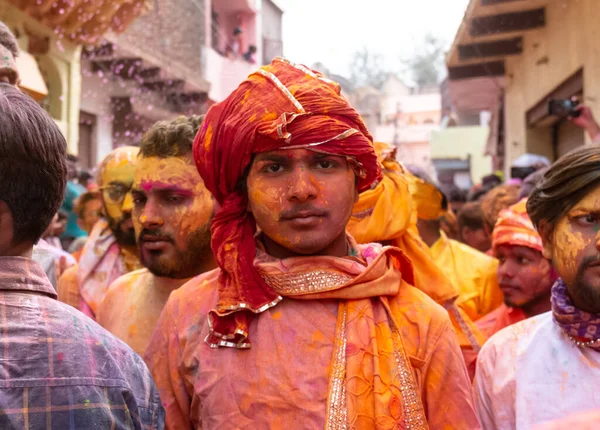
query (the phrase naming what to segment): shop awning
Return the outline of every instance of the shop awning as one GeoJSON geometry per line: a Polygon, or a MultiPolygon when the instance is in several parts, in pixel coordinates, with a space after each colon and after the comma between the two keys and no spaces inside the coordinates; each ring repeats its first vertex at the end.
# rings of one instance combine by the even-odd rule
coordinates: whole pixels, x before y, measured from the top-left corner
{"type": "Polygon", "coordinates": [[[34,57],[27,52],[21,51],[16,61],[21,80],[19,87],[25,92],[32,96],[36,101],[40,101],[48,95],[48,90],[37,63],[34,57]]]}

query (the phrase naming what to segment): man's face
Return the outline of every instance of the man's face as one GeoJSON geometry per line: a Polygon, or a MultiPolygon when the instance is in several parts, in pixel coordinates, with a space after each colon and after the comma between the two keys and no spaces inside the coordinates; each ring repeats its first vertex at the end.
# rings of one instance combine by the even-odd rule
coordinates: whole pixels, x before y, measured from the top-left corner
{"type": "Polygon", "coordinates": [[[102,216],[103,205],[101,199],[94,199],[87,202],[84,207],[81,220],[81,228],[89,234],[93,228],[97,221],[99,221],[102,216]]]}
{"type": "Polygon", "coordinates": [[[483,228],[479,229],[471,229],[468,227],[462,227],[460,234],[462,242],[471,247],[485,253],[491,248],[491,241],[489,236],[483,228]]]}
{"type": "Polygon", "coordinates": [[[191,156],[166,158],[152,157],[141,158],[136,169],[133,191],[134,203],[133,216],[141,263],[157,276],[182,279],[193,277],[201,273],[204,263],[212,259],[210,227],[210,223],[214,210],[214,201],[198,173],[191,156]]]}
{"type": "Polygon", "coordinates": [[[495,255],[499,262],[497,274],[500,287],[504,294],[504,301],[508,307],[522,308],[534,303],[539,299],[547,299],[556,277],[549,261],[538,251],[528,247],[507,244],[496,246],[495,255]]]}
{"type": "Polygon", "coordinates": [[[544,255],[552,259],[554,266],[566,284],[570,296],[576,306],[583,310],[594,313],[600,312],[600,254],[599,250],[600,242],[600,187],[597,187],[580,201],[557,222],[553,232],[549,238],[544,238],[544,255]]]}
{"type": "Polygon", "coordinates": [[[11,51],[2,45],[0,45],[0,82],[5,82],[10,84],[16,86],[20,83],[20,78],[15,59],[11,51]]]}
{"type": "Polygon", "coordinates": [[[354,171],[345,157],[327,155],[303,149],[278,150],[257,154],[251,166],[247,182],[249,207],[258,225],[268,240],[281,250],[279,257],[289,254],[308,255],[331,252],[329,247],[345,238],[345,227],[351,215],[353,207],[358,198],[354,171]]]}
{"type": "Polygon", "coordinates": [[[133,206],[131,194],[131,187],[133,182],[135,169],[137,161],[136,155],[133,151],[130,155],[122,153],[108,162],[102,174],[102,194],[106,218],[118,242],[122,246],[135,246],[135,234],[131,217],[131,213],[133,206]]]}

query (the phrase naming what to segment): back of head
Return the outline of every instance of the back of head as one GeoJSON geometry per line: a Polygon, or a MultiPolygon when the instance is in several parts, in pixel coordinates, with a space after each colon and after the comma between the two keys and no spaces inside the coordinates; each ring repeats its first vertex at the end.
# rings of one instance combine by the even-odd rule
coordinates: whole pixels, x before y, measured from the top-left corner
{"type": "Polygon", "coordinates": [[[145,133],[140,144],[140,155],[143,157],[157,157],[161,158],[191,156],[194,139],[205,116],[194,115],[189,117],[181,116],[172,121],[160,121],[154,124],[149,131],[145,133]]]}
{"type": "Polygon", "coordinates": [[[494,188],[484,196],[481,202],[485,225],[489,230],[490,234],[493,229],[501,210],[505,209],[518,202],[519,192],[519,186],[505,184],[494,188]]]}
{"type": "Polygon", "coordinates": [[[0,21],[0,45],[7,49],[8,51],[12,53],[13,57],[18,57],[19,49],[17,41],[15,37],[8,27],[4,23],[0,21]]]}
{"type": "Polygon", "coordinates": [[[592,145],[579,148],[567,154],[554,163],[543,176],[541,180],[537,183],[527,202],[527,210],[534,225],[541,231],[544,236],[552,232],[557,222],[571,209],[590,192],[600,185],[600,146],[592,145]]]}
{"type": "Polygon", "coordinates": [[[62,203],[66,182],[67,171],[66,164],[66,141],[52,118],[31,98],[8,84],[0,83],[0,200],[6,203],[12,216],[13,226],[13,243],[37,242],[62,203]]]}
{"type": "Polygon", "coordinates": [[[460,232],[464,226],[465,227],[471,230],[478,230],[483,229],[484,224],[483,213],[481,203],[477,202],[470,202],[465,204],[457,216],[458,228],[460,232]]]}
{"type": "Polygon", "coordinates": [[[536,171],[525,178],[521,186],[519,194],[519,200],[529,197],[535,187],[539,181],[543,178],[544,174],[548,171],[549,167],[545,167],[536,171]]]}

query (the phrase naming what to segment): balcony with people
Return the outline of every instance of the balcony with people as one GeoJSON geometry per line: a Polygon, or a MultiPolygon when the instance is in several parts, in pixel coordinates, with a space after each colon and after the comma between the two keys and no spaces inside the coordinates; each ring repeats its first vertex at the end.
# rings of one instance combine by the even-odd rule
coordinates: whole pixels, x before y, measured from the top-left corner
{"type": "Polygon", "coordinates": [[[212,3],[210,34],[207,38],[208,42],[206,64],[206,78],[211,84],[211,89],[209,93],[209,99],[216,102],[223,99],[258,66],[260,56],[258,44],[259,38],[257,28],[257,10],[253,0],[236,0],[225,2],[221,1],[212,3]]]}

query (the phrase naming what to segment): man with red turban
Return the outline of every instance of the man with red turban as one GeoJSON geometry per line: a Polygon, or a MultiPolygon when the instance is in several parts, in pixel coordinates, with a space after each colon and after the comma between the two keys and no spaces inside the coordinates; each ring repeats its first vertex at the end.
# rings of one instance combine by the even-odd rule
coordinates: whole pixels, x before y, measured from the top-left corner
{"type": "Polygon", "coordinates": [[[550,261],[542,255],[543,247],[541,238],[528,216],[526,206],[527,198],[501,211],[492,234],[492,248],[493,254],[499,261],[497,273],[500,287],[504,294],[504,304],[476,322],[477,326],[485,335],[489,337],[504,328],[528,318],[547,312],[551,309],[551,289],[558,276],[550,261]]]}
{"type": "Polygon", "coordinates": [[[469,381],[453,328],[446,311],[414,286],[412,264],[400,249],[372,244],[359,245],[344,230],[360,193],[380,179],[381,171],[370,136],[361,119],[340,94],[340,87],[308,68],[278,59],[249,76],[226,100],[211,107],[194,144],[194,158],[205,184],[221,205],[212,222],[212,246],[219,268],[192,280],[170,295],[146,355],[168,413],[167,427],[174,429],[203,428],[401,428],[406,429],[479,428],[473,409],[469,381]]]}

